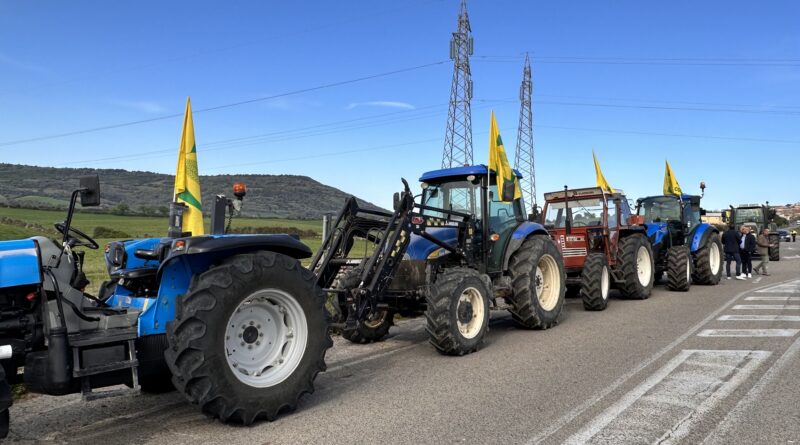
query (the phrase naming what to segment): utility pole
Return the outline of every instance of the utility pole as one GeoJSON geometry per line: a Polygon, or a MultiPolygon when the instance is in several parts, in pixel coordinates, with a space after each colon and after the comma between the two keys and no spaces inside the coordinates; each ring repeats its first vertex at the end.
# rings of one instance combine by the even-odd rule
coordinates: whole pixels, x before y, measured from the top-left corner
{"type": "Polygon", "coordinates": [[[447,168],[473,164],[471,113],[470,103],[472,96],[472,83],[469,56],[473,54],[473,40],[466,5],[466,0],[461,0],[457,31],[453,33],[450,45],[450,57],[454,62],[454,66],[446,131],[442,162],[442,168],[447,168]]]}
{"type": "Polygon", "coordinates": [[[522,175],[521,185],[524,201],[530,205],[532,215],[537,215],[537,210],[534,153],[532,119],[532,81],[530,61],[526,52],[522,81],[520,88],[520,110],[517,139],[515,167],[522,175]]]}

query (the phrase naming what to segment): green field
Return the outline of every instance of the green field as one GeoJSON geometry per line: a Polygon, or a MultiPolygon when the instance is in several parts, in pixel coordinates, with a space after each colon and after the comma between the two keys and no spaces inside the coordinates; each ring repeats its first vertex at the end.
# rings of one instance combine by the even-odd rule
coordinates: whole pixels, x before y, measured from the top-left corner
{"type": "MultiPolygon", "coordinates": [[[[123,232],[135,238],[167,236],[167,217],[126,216],[77,212],[73,219],[72,226],[91,236],[96,227],[105,227],[123,232]]],[[[57,235],[52,225],[63,220],[67,212],[0,207],[0,240],[20,239],[40,235],[53,238],[57,235]],[[12,219],[13,223],[3,223],[4,218],[12,219]],[[34,227],[24,227],[23,223],[28,225],[34,227]]],[[[294,228],[314,231],[318,235],[311,237],[301,237],[302,241],[315,251],[321,245],[321,220],[302,220],[261,218],[234,218],[232,227],[253,227],[263,229],[262,233],[276,233],[269,228],[294,228]]],[[[86,262],[84,270],[91,283],[87,291],[94,294],[103,280],[107,279],[103,255],[103,246],[115,239],[96,239],[102,248],[95,251],[86,249],[86,262]]],[[[206,227],[210,226],[207,220],[206,227]]]]}

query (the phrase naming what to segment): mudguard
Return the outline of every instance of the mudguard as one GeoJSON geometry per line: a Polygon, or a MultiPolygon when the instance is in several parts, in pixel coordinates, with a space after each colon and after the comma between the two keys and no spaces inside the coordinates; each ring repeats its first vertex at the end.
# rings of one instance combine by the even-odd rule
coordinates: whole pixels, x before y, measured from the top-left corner
{"type": "Polygon", "coordinates": [[[695,253],[700,248],[704,247],[709,237],[714,233],[718,233],[718,230],[710,225],[705,223],[701,223],[700,225],[696,226],[691,236],[692,240],[690,247],[691,253],[695,253]]]}
{"type": "Polygon", "coordinates": [[[508,270],[508,264],[512,255],[516,252],[528,237],[535,234],[539,234],[550,235],[544,227],[544,226],[538,223],[530,222],[524,222],[518,226],[512,234],[506,246],[503,258],[502,270],[504,271],[508,270]]]}
{"type": "Polygon", "coordinates": [[[0,288],[37,284],[42,283],[42,275],[40,263],[39,250],[36,241],[31,239],[26,240],[0,241],[0,288]]]}

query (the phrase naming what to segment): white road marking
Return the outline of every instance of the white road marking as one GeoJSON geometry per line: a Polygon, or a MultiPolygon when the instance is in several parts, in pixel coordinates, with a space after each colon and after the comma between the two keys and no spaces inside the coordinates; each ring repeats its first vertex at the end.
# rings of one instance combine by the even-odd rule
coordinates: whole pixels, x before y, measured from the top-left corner
{"type": "MultiPolygon", "coordinates": [[[[600,391],[589,397],[555,421],[550,423],[549,427],[541,430],[528,440],[527,444],[536,444],[540,443],[564,427],[591,407],[607,396],[644,369],[655,362],[682,343],[705,325],[713,320],[743,296],[755,290],[741,291],[704,319],[696,324],[672,342],[633,368],[600,391]]],[[[756,291],[762,288],[757,288],[756,291]]]]}
{"type": "Polygon", "coordinates": [[[800,310],[800,305],[791,305],[787,304],[781,305],[757,304],[751,304],[749,305],[746,304],[742,305],[734,305],[732,309],[737,310],[800,310]]]}
{"type": "Polygon", "coordinates": [[[572,444],[599,443],[672,443],[686,437],[694,423],[698,422],[703,416],[734,390],[771,354],[766,351],[715,350],[683,350],[668,363],[596,417],[577,433],[564,442],[572,444]]]}
{"type": "Polygon", "coordinates": [[[755,403],[761,396],[767,386],[788,366],[792,366],[794,358],[800,351],[800,338],[798,338],[770,368],[766,372],[726,416],[706,437],[702,443],[705,444],[727,444],[725,437],[725,433],[729,433],[732,429],[740,424],[740,419],[744,419],[750,416],[755,403]]]}
{"type": "Polygon", "coordinates": [[[780,296],[752,296],[744,298],[744,300],[751,301],[780,301],[791,302],[800,301],[800,297],[780,296]]]}
{"type": "Polygon", "coordinates": [[[756,293],[800,293],[800,280],[794,280],[789,282],[772,286],[768,288],[756,291],[756,293]]]}
{"type": "Polygon", "coordinates": [[[751,282],[755,283],[759,283],[762,279],[762,277],[758,277],[756,278],[751,282]]]}
{"type": "Polygon", "coordinates": [[[699,337],[794,337],[800,330],[798,329],[705,329],[698,334],[699,337]]]}
{"type": "Polygon", "coordinates": [[[716,319],[719,321],[800,321],[800,316],[788,315],[723,315],[716,319]]]}

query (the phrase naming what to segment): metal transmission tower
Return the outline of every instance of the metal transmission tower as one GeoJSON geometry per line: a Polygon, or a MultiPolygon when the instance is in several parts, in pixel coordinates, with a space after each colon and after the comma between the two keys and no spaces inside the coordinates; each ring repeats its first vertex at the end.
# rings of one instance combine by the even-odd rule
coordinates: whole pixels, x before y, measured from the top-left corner
{"type": "Polygon", "coordinates": [[[466,5],[466,0],[461,0],[457,31],[453,33],[450,45],[450,57],[454,62],[454,69],[452,81],[446,132],[442,161],[442,168],[446,168],[473,164],[473,157],[470,101],[472,97],[472,83],[469,56],[473,54],[473,40],[466,5]]]}
{"type": "Polygon", "coordinates": [[[535,175],[534,153],[532,119],[532,91],[531,68],[528,55],[526,54],[525,62],[523,72],[523,78],[520,88],[520,111],[518,129],[516,151],[515,167],[522,175],[521,185],[524,199],[531,206],[532,214],[537,214],[537,209],[535,175]]]}

